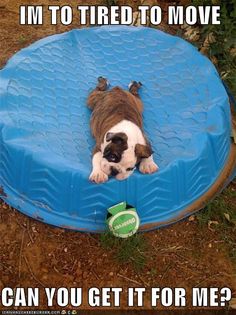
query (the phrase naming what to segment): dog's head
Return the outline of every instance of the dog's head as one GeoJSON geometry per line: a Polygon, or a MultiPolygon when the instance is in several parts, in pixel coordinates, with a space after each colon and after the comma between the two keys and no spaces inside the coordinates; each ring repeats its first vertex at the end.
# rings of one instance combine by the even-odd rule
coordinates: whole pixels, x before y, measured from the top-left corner
{"type": "Polygon", "coordinates": [[[141,160],[143,158],[147,158],[153,153],[150,145],[135,144],[131,145],[128,144],[128,138],[126,134],[122,132],[114,133],[108,132],[106,135],[104,146],[102,146],[102,150],[103,158],[101,164],[101,168],[107,175],[116,177],[116,179],[121,180],[125,179],[130,176],[133,172],[136,166],[141,160]]]}

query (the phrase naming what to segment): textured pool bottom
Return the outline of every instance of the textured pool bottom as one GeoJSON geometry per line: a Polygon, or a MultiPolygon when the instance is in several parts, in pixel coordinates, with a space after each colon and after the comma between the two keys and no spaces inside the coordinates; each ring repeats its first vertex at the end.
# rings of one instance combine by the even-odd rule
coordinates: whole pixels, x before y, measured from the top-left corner
{"type": "Polygon", "coordinates": [[[0,183],[7,195],[7,202],[26,214],[48,223],[78,230],[100,231],[105,229],[106,208],[124,200],[136,207],[140,216],[142,225],[165,222],[180,217],[181,210],[190,205],[210,188],[224,168],[230,149],[230,113],[227,95],[214,67],[206,58],[199,54],[195,48],[179,38],[148,28],[116,27],[103,27],[73,31],[41,40],[15,55],[1,72],[0,109],[1,146],[0,159],[0,183]],[[91,184],[88,179],[91,168],[91,154],[94,143],[89,131],[89,121],[90,113],[85,104],[87,96],[96,83],[96,78],[101,75],[106,76],[112,85],[120,85],[125,88],[133,78],[144,83],[140,94],[144,104],[144,126],[155,152],[154,158],[160,167],[160,171],[152,175],[143,175],[136,171],[128,180],[120,182],[113,179],[102,185],[91,184]]]}

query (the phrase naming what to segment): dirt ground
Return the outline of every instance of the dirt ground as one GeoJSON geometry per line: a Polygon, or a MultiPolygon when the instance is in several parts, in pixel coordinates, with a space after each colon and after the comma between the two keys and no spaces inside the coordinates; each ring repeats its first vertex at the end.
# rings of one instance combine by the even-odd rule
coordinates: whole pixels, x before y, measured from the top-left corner
{"type": "MultiPolygon", "coordinates": [[[[147,246],[146,263],[142,271],[136,271],[131,262],[120,263],[114,257],[114,251],[105,249],[102,245],[99,235],[74,232],[52,227],[29,218],[1,202],[0,207],[0,290],[4,287],[56,287],[81,287],[85,289],[91,287],[122,287],[125,293],[129,287],[145,287],[147,291],[152,287],[181,287],[186,288],[188,297],[192,287],[228,287],[232,289],[232,293],[236,296],[236,280],[234,267],[229,257],[228,250],[218,232],[206,225],[200,226],[195,216],[166,228],[143,234],[147,246]]],[[[45,15],[45,22],[43,26],[19,26],[18,6],[30,3],[26,0],[0,0],[0,67],[4,66],[7,61],[16,51],[45,36],[66,31],[79,26],[75,21],[71,27],[61,26],[50,26],[49,19],[45,15]]],[[[49,1],[43,0],[39,1],[35,0],[29,4],[49,5],[49,1]]],[[[63,1],[50,1],[50,4],[64,5],[69,3],[63,1]]],[[[101,1],[87,1],[86,4],[105,4],[101,1]]],[[[41,309],[47,309],[44,297],[42,298],[41,309]]],[[[172,33],[176,32],[163,24],[161,27],[172,33]]],[[[80,2],[72,0],[69,5],[76,7],[80,2]]],[[[122,307],[127,308],[126,298],[122,297],[122,307]]],[[[236,191],[236,185],[232,183],[228,190],[236,191]]],[[[134,7],[138,5],[139,1],[129,1],[134,7]]],[[[146,308],[150,308],[147,298],[146,300],[146,308]]],[[[236,203],[236,198],[230,203],[236,203]]],[[[163,8],[167,4],[163,3],[163,8]]]]}

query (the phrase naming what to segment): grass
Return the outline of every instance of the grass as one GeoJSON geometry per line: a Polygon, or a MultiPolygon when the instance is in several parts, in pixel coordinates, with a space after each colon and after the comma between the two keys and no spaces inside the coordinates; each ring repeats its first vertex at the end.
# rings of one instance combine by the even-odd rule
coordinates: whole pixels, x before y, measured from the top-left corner
{"type": "Polygon", "coordinates": [[[113,251],[114,257],[117,261],[117,262],[122,264],[129,263],[131,264],[136,272],[141,272],[145,266],[147,261],[146,256],[148,246],[145,239],[143,234],[136,234],[131,237],[124,239],[115,237],[109,232],[102,234],[100,238],[101,246],[105,249],[113,251]]]}
{"type": "Polygon", "coordinates": [[[227,228],[232,227],[236,228],[236,191],[230,186],[224,190],[222,194],[217,197],[206,206],[197,216],[198,221],[200,225],[204,225],[210,221],[217,221],[221,227],[227,228]]]}
{"type": "Polygon", "coordinates": [[[24,37],[26,36],[20,35],[18,40],[19,44],[24,44],[25,43],[27,39],[24,37]]]}
{"type": "MultiPolygon", "coordinates": [[[[222,78],[229,87],[233,95],[236,96],[236,69],[235,38],[236,28],[235,24],[236,12],[235,0],[193,0],[191,4],[196,6],[201,5],[221,5],[221,25],[208,25],[200,27],[200,38],[196,44],[200,49],[208,36],[215,38],[209,44],[208,57],[215,61],[215,64],[222,78]]],[[[224,242],[224,246],[227,248],[229,256],[233,261],[236,268],[236,189],[235,184],[232,184],[220,195],[207,205],[205,209],[200,212],[197,216],[198,222],[201,227],[206,225],[210,228],[217,230],[221,238],[224,242]]]]}
{"type": "MultiPolygon", "coordinates": [[[[228,255],[233,262],[236,268],[236,184],[232,184],[227,188],[217,197],[212,201],[201,211],[196,216],[200,228],[205,228],[206,225],[211,229],[216,230],[220,237],[224,242],[223,246],[227,249],[228,255]]],[[[141,272],[147,264],[148,258],[150,254],[150,249],[146,240],[143,234],[136,234],[126,239],[118,238],[109,232],[100,235],[100,242],[102,247],[106,250],[112,251],[115,260],[120,264],[131,264],[134,269],[137,273],[141,272]]],[[[157,271],[154,269],[150,272],[152,277],[155,277],[157,271]]]]}
{"type": "Polygon", "coordinates": [[[200,28],[200,40],[197,42],[197,46],[200,48],[207,36],[211,35],[216,39],[209,44],[208,56],[215,61],[216,66],[222,78],[230,88],[232,94],[236,96],[236,54],[235,50],[236,48],[235,41],[236,27],[235,23],[236,13],[236,7],[235,0],[194,0],[192,4],[195,5],[213,5],[217,4],[221,6],[221,14],[220,18],[221,24],[219,25],[205,25],[200,28]]]}
{"type": "Polygon", "coordinates": [[[106,0],[106,4],[108,7],[117,5],[117,0],[106,0]]]}
{"type": "Polygon", "coordinates": [[[223,193],[216,198],[206,206],[207,207],[197,214],[197,219],[200,227],[208,226],[210,228],[215,230],[219,233],[220,237],[224,242],[224,246],[225,246],[231,259],[236,267],[236,191],[235,186],[236,185],[232,184],[222,192],[223,193]]]}
{"type": "MultiPolygon", "coordinates": [[[[234,182],[212,201],[201,211],[196,216],[200,228],[205,228],[206,226],[210,229],[215,230],[222,241],[222,249],[227,251],[229,257],[232,261],[236,269],[236,186],[234,182]]],[[[130,264],[134,269],[138,273],[142,272],[147,263],[151,251],[148,243],[143,234],[136,234],[126,239],[117,238],[109,232],[100,235],[100,243],[103,248],[112,252],[115,260],[120,264],[130,264]]],[[[157,273],[157,269],[151,269],[150,274],[152,278],[155,278],[157,273]]]]}

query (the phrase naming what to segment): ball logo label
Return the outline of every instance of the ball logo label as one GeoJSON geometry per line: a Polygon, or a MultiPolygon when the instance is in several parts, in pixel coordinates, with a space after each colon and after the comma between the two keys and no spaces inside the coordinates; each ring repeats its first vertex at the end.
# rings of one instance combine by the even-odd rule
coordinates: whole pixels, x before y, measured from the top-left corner
{"type": "Polygon", "coordinates": [[[140,221],[135,208],[133,208],[129,206],[127,206],[126,201],[122,203],[118,204],[108,209],[108,218],[107,220],[108,226],[110,230],[115,236],[123,238],[126,238],[136,233],[139,227],[140,221]]]}

